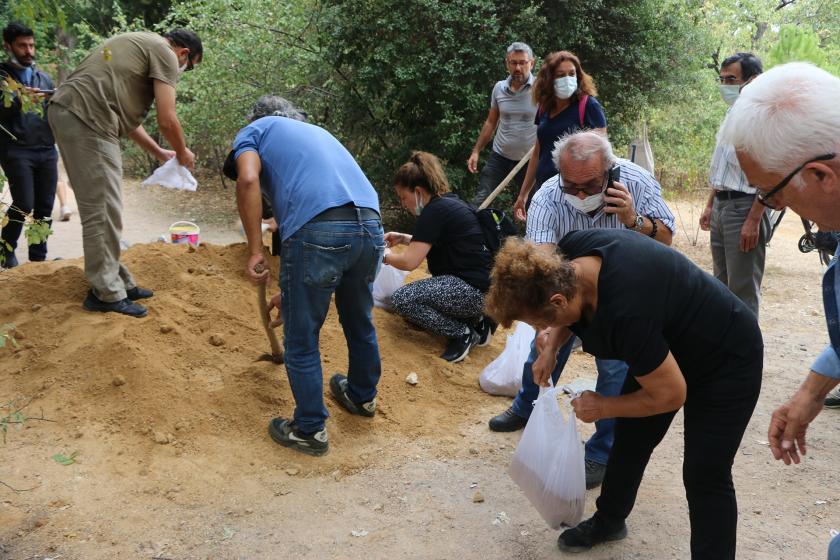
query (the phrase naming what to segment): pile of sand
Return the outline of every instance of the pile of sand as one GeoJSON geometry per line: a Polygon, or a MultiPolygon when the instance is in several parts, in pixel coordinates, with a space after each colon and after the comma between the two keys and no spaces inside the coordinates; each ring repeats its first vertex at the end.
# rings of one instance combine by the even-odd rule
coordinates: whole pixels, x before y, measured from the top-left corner
{"type": "MultiPolygon", "coordinates": [[[[58,422],[38,425],[39,438],[74,446],[83,443],[62,440],[74,436],[95,446],[86,453],[128,454],[141,466],[161,454],[174,457],[211,458],[218,467],[272,454],[303,464],[303,470],[354,469],[373,462],[377,450],[390,442],[426,438],[445,455],[466,452],[457,433],[469,412],[495,401],[480,391],[477,381],[481,369],[502,351],[505,336],[497,336],[492,346],[476,349],[463,363],[451,364],[438,358],[444,341],[411,327],[400,318],[376,308],[374,312],[383,363],[377,416],[371,420],[350,416],[327,395],[331,453],[318,461],[279,448],[269,440],[265,429],[272,416],[291,414],[294,404],[284,367],[254,360],[270,348],[258,318],[256,289],[242,274],[247,255],[244,244],[226,246],[201,245],[196,251],[182,245],[151,244],[133,246],[122,257],[141,285],[155,290],[155,297],[147,301],[149,315],[142,319],[83,311],[81,304],[87,289],[81,259],[23,266],[0,274],[1,323],[14,323],[20,348],[0,350],[0,397],[31,400],[30,413],[40,410],[58,422]],[[409,373],[417,372],[420,383],[413,387],[404,380],[409,373]]],[[[320,334],[325,379],[347,368],[347,350],[334,308],[320,334]]]]}

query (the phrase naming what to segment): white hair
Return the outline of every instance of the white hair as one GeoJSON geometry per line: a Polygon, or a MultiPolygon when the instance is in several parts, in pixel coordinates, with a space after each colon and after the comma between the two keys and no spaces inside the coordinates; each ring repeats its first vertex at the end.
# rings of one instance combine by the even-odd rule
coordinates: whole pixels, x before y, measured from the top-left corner
{"type": "Polygon", "coordinates": [[[608,169],[616,160],[611,144],[605,134],[598,132],[588,130],[570,133],[559,138],[555,143],[551,155],[556,167],[560,170],[560,160],[566,154],[574,161],[587,161],[596,155],[600,155],[604,164],[604,170],[608,169]]]}
{"type": "Polygon", "coordinates": [[[718,137],[719,142],[732,145],[738,150],[746,153],[768,173],[787,174],[807,160],[828,153],[837,152],[840,147],[840,78],[807,63],[795,62],[777,66],[758,76],[744,88],[722,124],[718,137]]]}

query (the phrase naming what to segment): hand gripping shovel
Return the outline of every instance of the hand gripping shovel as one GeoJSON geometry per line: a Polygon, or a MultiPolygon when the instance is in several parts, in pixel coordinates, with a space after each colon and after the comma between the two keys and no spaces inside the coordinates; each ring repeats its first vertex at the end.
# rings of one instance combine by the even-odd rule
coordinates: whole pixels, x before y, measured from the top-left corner
{"type": "MultiPolygon", "coordinates": [[[[256,361],[270,361],[276,364],[280,364],[284,363],[284,354],[277,337],[273,328],[282,324],[282,314],[276,322],[271,321],[268,308],[268,303],[266,300],[266,281],[258,285],[258,302],[262,323],[269,340],[271,348],[271,353],[265,353],[258,357],[256,361]]],[[[265,268],[260,264],[256,264],[255,269],[256,273],[261,273],[265,268]]]]}

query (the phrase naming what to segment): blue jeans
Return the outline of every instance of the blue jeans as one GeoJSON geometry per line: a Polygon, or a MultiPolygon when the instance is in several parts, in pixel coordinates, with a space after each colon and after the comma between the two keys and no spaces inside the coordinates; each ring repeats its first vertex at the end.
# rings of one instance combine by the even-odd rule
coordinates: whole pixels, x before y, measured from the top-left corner
{"type": "MultiPolygon", "coordinates": [[[[603,396],[611,397],[619,395],[627,374],[628,366],[623,361],[595,359],[598,374],[596,385],[596,392],[603,396]]],[[[595,421],[596,431],[585,444],[585,459],[604,465],[607,463],[614,438],[615,418],[595,421]]],[[[535,346],[535,339],[531,344],[531,351],[524,365],[523,370],[522,386],[512,405],[513,412],[519,416],[528,419],[533,409],[533,403],[539,395],[539,388],[533,381],[532,366],[538,355],[535,346]]],[[[557,364],[551,375],[552,380],[556,384],[567,362],[574,345],[575,338],[573,335],[566,344],[560,348],[557,354],[557,364]]]]}
{"type": "Polygon", "coordinates": [[[828,560],[840,560],[840,535],[834,537],[831,541],[829,545],[828,552],[828,560]]]}
{"type": "Polygon", "coordinates": [[[376,334],[372,319],[372,283],[380,267],[385,247],[381,222],[377,220],[360,221],[337,221],[309,222],[282,243],[280,275],[281,307],[284,320],[284,344],[286,369],[295,402],[294,421],[301,432],[310,433],[322,430],[328,414],[323,397],[323,378],[319,348],[319,333],[327,315],[333,294],[339,318],[348,347],[349,363],[347,372],[349,397],[356,403],[368,402],[374,398],[381,373],[381,364],[376,334]]]}

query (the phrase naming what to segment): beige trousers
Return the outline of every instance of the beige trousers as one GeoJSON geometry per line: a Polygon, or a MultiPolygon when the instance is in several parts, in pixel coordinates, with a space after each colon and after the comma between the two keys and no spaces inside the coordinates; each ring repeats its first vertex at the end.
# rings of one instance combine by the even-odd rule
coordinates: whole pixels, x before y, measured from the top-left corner
{"type": "Polygon", "coordinates": [[[47,115],[75,194],[82,227],[85,273],[96,297],[105,302],[114,302],[126,298],[126,290],[137,286],[128,269],[120,263],[122,221],[122,162],[120,145],[112,139],[105,139],[88,127],[75,115],[63,107],[51,104],[47,115]]]}

